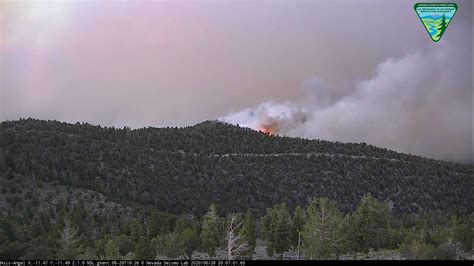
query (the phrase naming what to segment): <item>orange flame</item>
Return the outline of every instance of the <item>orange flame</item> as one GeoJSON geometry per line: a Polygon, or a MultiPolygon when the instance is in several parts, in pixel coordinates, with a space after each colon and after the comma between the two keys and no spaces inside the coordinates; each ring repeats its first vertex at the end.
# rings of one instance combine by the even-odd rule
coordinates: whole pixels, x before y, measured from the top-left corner
{"type": "Polygon", "coordinates": [[[271,128],[267,127],[261,127],[256,130],[270,136],[274,135],[273,130],[271,128]]]}

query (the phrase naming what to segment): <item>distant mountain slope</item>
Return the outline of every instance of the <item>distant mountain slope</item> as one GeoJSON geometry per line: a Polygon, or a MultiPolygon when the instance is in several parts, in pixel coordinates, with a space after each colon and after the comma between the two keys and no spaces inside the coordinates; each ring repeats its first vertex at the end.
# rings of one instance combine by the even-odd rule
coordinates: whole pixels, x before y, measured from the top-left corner
{"type": "Polygon", "coordinates": [[[22,201],[22,196],[29,191],[34,191],[35,184],[51,188],[50,184],[55,184],[75,190],[86,190],[98,193],[123,206],[143,205],[178,214],[183,213],[203,214],[211,202],[217,203],[223,212],[242,211],[250,208],[262,213],[266,208],[283,201],[292,206],[306,204],[310,197],[326,196],[337,201],[343,211],[353,210],[363,193],[370,192],[376,197],[389,203],[396,213],[413,212],[430,209],[457,209],[463,212],[473,212],[474,166],[432,160],[400,153],[364,144],[349,144],[284,137],[270,136],[252,130],[214,121],[208,121],[186,128],[145,128],[136,130],[107,128],[85,124],[74,124],[28,119],[0,123],[0,185],[4,188],[0,192],[0,204],[4,211],[14,211],[22,201]]]}

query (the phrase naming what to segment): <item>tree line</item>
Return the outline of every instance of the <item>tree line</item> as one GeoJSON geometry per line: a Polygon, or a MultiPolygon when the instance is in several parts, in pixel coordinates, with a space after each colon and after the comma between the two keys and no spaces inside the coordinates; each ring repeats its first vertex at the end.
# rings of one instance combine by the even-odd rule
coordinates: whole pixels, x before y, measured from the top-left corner
{"type": "Polygon", "coordinates": [[[327,198],[314,198],[304,207],[298,206],[291,210],[284,202],[267,209],[263,217],[257,217],[251,209],[241,213],[219,214],[218,206],[211,204],[206,214],[199,218],[189,215],[177,216],[169,213],[144,209],[137,216],[118,220],[112,217],[90,225],[87,221],[89,215],[95,215],[79,207],[69,210],[61,209],[56,221],[45,213],[36,213],[32,217],[18,216],[0,217],[0,259],[194,259],[216,258],[221,259],[249,259],[256,258],[256,247],[260,246],[266,250],[265,258],[290,259],[339,259],[344,258],[355,259],[362,258],[371,250],[396,250],[406,259],[450,259],[465,258],[467,253],[472,252],[474,235],[474,214],[466,215],[456,212],[449,214],[438,212],[407,214],[400,217],[394,216],[389,205],[378,200],[370,194],[366,194],[360,200],[356,209],[350,213],[342,213],[336,202],[327,198]]]}

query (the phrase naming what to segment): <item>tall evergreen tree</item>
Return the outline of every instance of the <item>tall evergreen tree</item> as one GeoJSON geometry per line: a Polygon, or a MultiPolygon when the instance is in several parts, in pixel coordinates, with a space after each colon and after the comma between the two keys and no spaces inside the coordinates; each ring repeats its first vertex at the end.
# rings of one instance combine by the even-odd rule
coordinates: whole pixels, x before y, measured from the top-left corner
{"type": "Polygon", "coordinates": [[[342,251],[347,237],[345,233],[346,224],[346,220],[343,215],[337,207],[336,203],[326,198],[319,198],[318,200],[314,199],[311,201],[307,209],[307,216],[303,231],[303,235],[305,246],[305,254],[310,258],[322,259],[337,258],[338,254],[342,251]]]}
{"type": "Polygon", "coordinates": [[[274,210],[271,208],[267,208],[265,215],[261,218],[261,235],[262,239],[266,242],[266,252],[269,257],[273,256],[274,252],[273,244],[274,240],[274,235],[273,231],[274,231],[273,225],[274,215],[274,210]]]}
{"type": "Polygon", "coordinates": [[[245,216],[242,231],[248,244],[250,253],[254,253],[253,252],[256,246],[256,240],[257,238],[256,233],[256,229],[255,220],[254,218],[251,210],[247,210],[245,216]]]}
{"type": "Polygon", "coordinates": [[[186,251],[181,238],[180,234],[177,232],[171,232],[159,238],[157,250],[157,255],[154,259],[163,259],[162,255],[163,256],[167,258],[175,259],[182,255],[184,255],[186,251]]]}
{"type": "Polygon", "coordinates": [[[110,260],[117,260],[121,259],[120,253],[119,252],[119,248],[115,241],[111,239],[109,239],[106,244],[105,247],[105,255],[103,258],[103,259],[110,260]]]}
{"type": "Polygon", "coordinates": [[[130,235],[133,240],[133,241],[137,242],[145,233],[143,226],[138,219],[134,218],[132,221],[129,225],[130,235]]]}
{"type": "Polygon", "coordinates": [[[135,246],[135,252],[136,259],[141,260],[150,260],[155,259],[156,253],[156,247],[154,247],[151,243],[150,239],[149,239],[145,237],[141,237],[138,241],[135,246]]]}
{"type": "Polygon", "coordinates": [[[222,238],[221,226],[219,216],[218,216],[215,204],[211,204],[207,213],[204,217],[203,220],[201,235],[202,245],[203,249],[212,257],[216,256],[215,252],[218,247],[221,246],[222,238]]]}
{"type": "Polygon", "coordinates": [[[264,233],[265,239],[267,243],[267,255],[271,256],[275,253],[279,254],[281,259],[283,256],[283,252],[289,250],[291,243],[291,233],[292,223],[291,216],[287,206],[284,202],[278,205],[275,205],[272,209],[268,209],[266,214],[262,221],[264,229],[264,233]]]}
{"type": "Polygon", "coordinates": [[[194,251],[198,249],[200,244],[200,240],[198,235],[196,231],[192,228],[186,228],[185,230],[181,232],[180,237],[184,253],[185,256],[190,260],[192,259],[192,255],[194,251]]]}
{"type": "Polygon", "coordinates": [[[20,238],[17,233],[14,227],[14,221],[9,220],[3,217],[0,217],[0,258],[5,259],[9,259],[13,260],[19,258],[25,254],[27,249],[27,245],[25,243],[21,243],[20,238]]]}
{"type": "Polygon", "coordinates": [[[387,238],[391,215],[390,211],[387,205],[377,200],[370,193],[366,193],[362,198],[354,213],[350,216],[349,235],[349,244],[355,258],[357,252],[368,252],[369,248],[378,249],[387,245],[387,238]]]}

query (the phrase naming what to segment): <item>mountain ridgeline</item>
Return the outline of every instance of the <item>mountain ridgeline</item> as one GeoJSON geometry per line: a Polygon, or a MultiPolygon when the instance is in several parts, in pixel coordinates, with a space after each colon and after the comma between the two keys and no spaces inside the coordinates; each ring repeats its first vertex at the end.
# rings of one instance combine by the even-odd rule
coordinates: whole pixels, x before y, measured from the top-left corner
{"type": "Polygon", "coordinates": [[[133,130],[104,127],[81,123],[72,124],[30,119],[0,123],[0,213],[14,213],[19,210],[39,206],[53,205],[60,201],[60,195],[83,195],[91,205],[93,200],[122,212],[139,207],[153,208],[176,214],[204,215],[211,203],[216,203],[222,213],[241,212],[250,209],[261,215],[269,208],[278,203],[285,202],[290,208],[306,205],[311,198],[326,197],[334,200],[343,212],[353,211],[364,194],[369,192],[376,198],[387,203],[395,214],[410,213],[435,210],[455,210],[465,213],[473,213],[474,166],[440,161],[400,153],[366,144],[344,143],[267,135],[250,129],[214,121],[207,121],[193,126],[181,128],[145,128],[133,130]]]}

